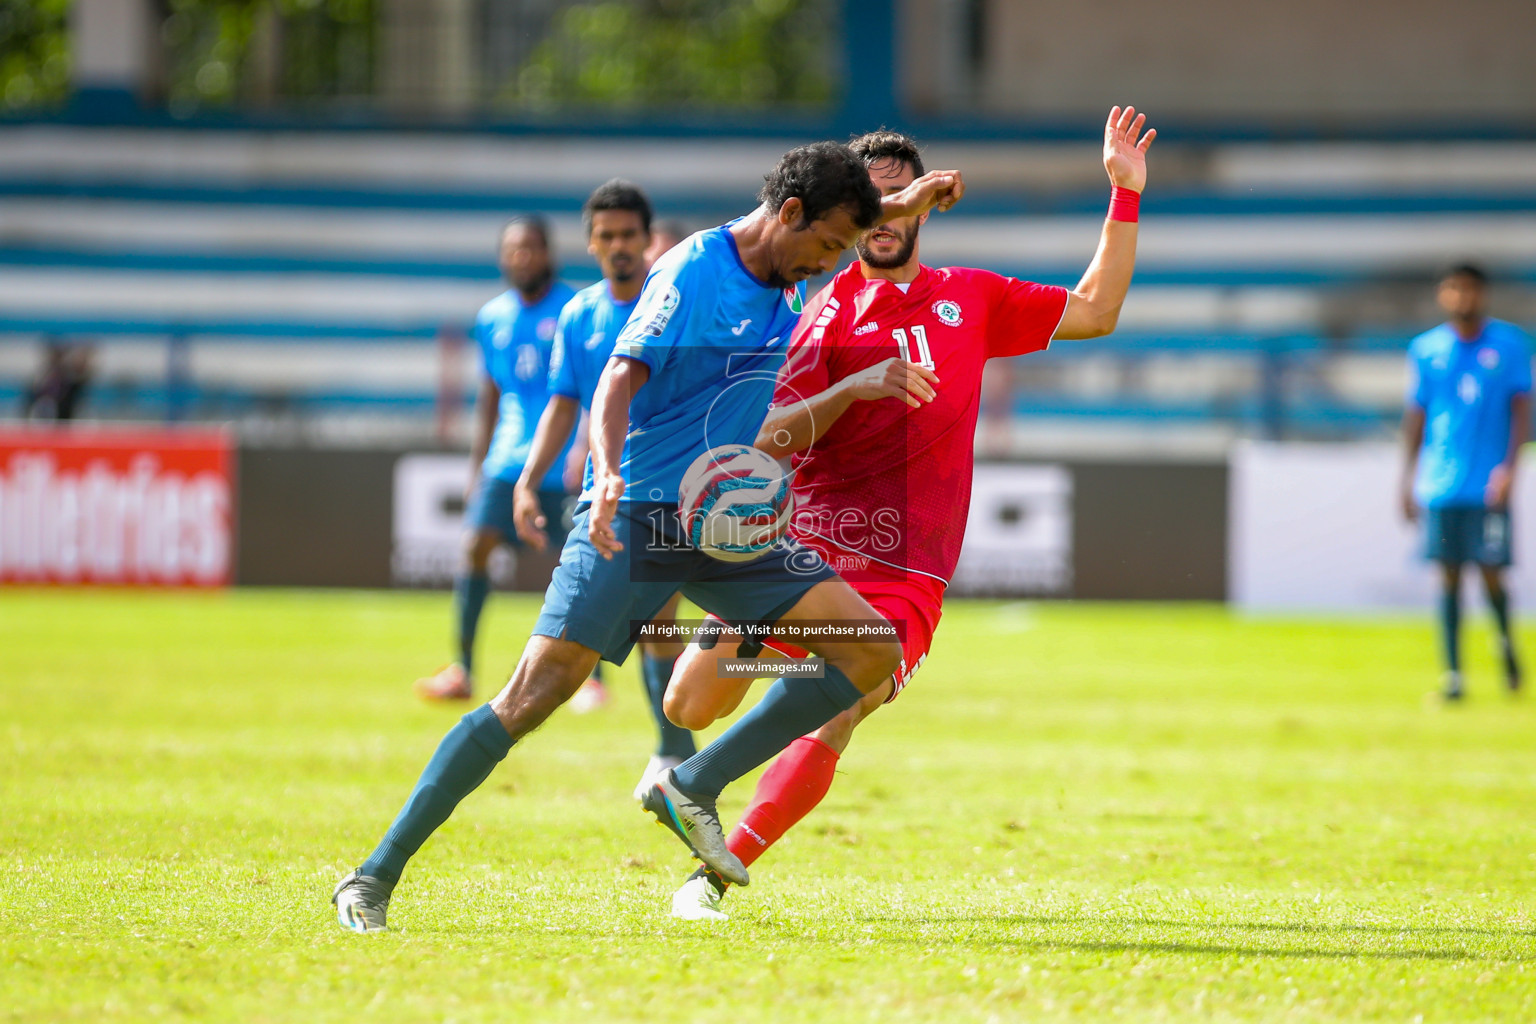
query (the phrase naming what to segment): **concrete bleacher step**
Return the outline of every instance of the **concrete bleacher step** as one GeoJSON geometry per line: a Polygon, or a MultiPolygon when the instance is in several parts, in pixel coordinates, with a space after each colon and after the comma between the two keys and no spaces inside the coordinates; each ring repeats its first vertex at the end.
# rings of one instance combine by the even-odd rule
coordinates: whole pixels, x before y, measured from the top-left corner
{"type": "MultiPolygon", "coordinates": [[[[436,338],[443,326],[458,331],[501,286],[494,263],[495,236],[506,214],[533,207],[551,212],[563,276],[579,286],[596,279],[576,213],[588,190],[618,171],[648,187],[662,213],[703,227],[749,209],[764,172],[793,140],[560,139],[443,133],[280,133],[0,127],[0,392],[12,391],[35,363],[35,339],[45,333],[108,339],[98,363],[125,395],[149,396],[166,365],[166,337],[189,336],[191,382],[231,402],[239,391],[309,395],[333,403],[428,407],[441,372],[436,338]]],[[[1536,314],[1536,146],[1513,143],[1439,145],[1187,144],[1161,139],[1141,233],[1137,280],[1113,339],[1057,348],[1045,359],[1065,365],[1060,415],[1192,415],[1254,385],[1257,353],[1319,347],[1322,336],[1349,340],[1313,382],[1378,418],[1401,391],[1401,344],[1431,316],[1424,287],[1450,258],[1480,258],[1506,279],[1506,315],[1536,314]],[[1140,388],[1140,399],[1099,391],[1103,381],[1140,388]]],[[[925,227],[922,254],[929,263],[976,265],[1049,283],[1072,284],[1093,254],[1107,190],[1094,144],[943,143],[928,149],[929,165],[961,166],[971,187],[966,203],[925,227]]]]}

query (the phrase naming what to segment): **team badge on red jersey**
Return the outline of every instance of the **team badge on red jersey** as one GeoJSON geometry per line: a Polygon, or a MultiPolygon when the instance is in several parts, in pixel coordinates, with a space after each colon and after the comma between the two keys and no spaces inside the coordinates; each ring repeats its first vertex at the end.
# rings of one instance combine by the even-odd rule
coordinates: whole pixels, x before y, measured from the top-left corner
{"type": "Polygon", "coordinates": [[[949,300],[939,300],[933,304],[932,310],[942,323],[950,327],[959,326],[962,322],[961,309],[957,303],[949,300]]]}

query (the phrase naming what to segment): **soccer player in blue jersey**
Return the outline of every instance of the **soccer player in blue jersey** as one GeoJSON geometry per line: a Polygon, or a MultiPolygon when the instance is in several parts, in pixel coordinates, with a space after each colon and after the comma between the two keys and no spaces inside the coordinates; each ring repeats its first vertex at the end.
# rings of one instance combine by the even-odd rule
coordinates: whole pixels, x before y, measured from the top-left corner
{"type": "Polygon", "coordinates": [[[1486,316],[1486,275],[1480,268],[1465,263],[1452,269],[1440,282],[1437,298],[1450,320],[1413,339],[1409,350],[1410,384],[1403,422],[1405,461],[1401,487],[1402,512],[1411,523],[1423,518],[1426,556],[1441,568],[1440,625],[1446,671],[1442,697],[1453,702],[1465,696],[1459,654],[1460,584],[1465,563],[1477,563],[1499,632],[1506,686],[1512,694],[1520,689],[1521,671],[1512,635],[1508,593],[1502,577],[1512,558],[1510,503],[1518,453],[1530,427],[1531,340],[1514,325],[1486,316]]]}
{"type": "MultiPolygon", "coordinates": [[[[651,205],[639,187],[615,178],[591,193],[582,210],[589,251],[596,259],[604,279],[578,292],[560,314],[550,366],[550,399],[540,419],[525,466],[514,493],[514,521],[519,538],[539,551],[548,545],[547,529],[555,527],[537,493],[547,471],[559,462],[583,410],[590,411],[593,394],[619,334],[636,305],[648,268],[644,258],[651,240],[651,205]]],[[[676,660],[685,646],[678,640],[653,640],[640,642],[642,679],[658,731],[658,744],[635,791],[639,800],[659,772],[676,766],[697,751],[691,732],[668,721],[662,705],[676,660]]],[[[654,620],[667,624],[675,620],[676,595],[654,620]]]]}
{"type": "MultiPolygon", "coordinates": [[[[417,681],[416,692],[428,699],[462,700],[471,698],[474,644],[479,621],[491,586],[488,569],[492,553],[500,543],[520,545],[513,524],[513,490],[527,459],[536,425],[548,400],[548,370],[559,315],[575,293],[568,285],[555,280],[548,225],[540,216],[522,216],[507,222],[500,235],[498,263],[509,288],[481,308],[472,330],[483,368],[475,415],[471,460],[472,474],[466,497],[464,560],[453,587],[458,659],[435,674],[417,681]]],[[[546,514],[558,521],[565,514],[564,460],[557,460],[538,482],[538,499],[546,514]]]]}
{"type": "MultiPolygon", "coordinates": [[[[902,191],[882,198],[862,162],[848,147],[828,142],[792,149],[766,177],[757,210],[726,225],[698,233],[665,255],[653,269],[598,384],[590,420],[591,478],[536,625],[509,683],[491,702],[469,713],[443,739],[401,811],[373,853],[339,883],[332,897],[341,925],[361,932],[384,928],[390,896],[408,859],[521,739],[570,698],[599,659],[622,663],[641,629],[678,591],[729,623],[739,624],[842,621],[885,622],[816,555],[789,540],[751,562],[716,561],[686,543],[675,511],[683,471],[713,446],[751,444],[764,417],[804,296],[802,281],[833,269],[840,254],[876,223],[950,207],[964,191],[957,172],[932,171],[902,191]]],[[[902,652],[895,640],[868,637],[839,643],[806,642],[825,662],[825,677],[773,684],[760,702],[710,745],[664,775],[645,795],[645,805],[711,867],[736,885],[748,882],[745,869],[726,847],[714,802],[724,787],[859,701],[895,670],[902,652]]]]}

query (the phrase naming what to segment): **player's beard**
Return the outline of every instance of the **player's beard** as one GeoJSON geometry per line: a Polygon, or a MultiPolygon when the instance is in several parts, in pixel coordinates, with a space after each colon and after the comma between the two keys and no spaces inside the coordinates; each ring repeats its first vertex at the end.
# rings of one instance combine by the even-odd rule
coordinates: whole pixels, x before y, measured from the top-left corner
{"type": "Polygon", "coordinates": [[[513,286],[524,296],[538,295],[547,290],[554,276],[553,265],[546,265],[539,273],[527,275],[514,274],[512,280],[513,286]]]}
{"type": "Polygon", "coordinates": [[[885,256],[878,255],[868,247],[866,240],[867,235],[860,237],[855,246],[856,252],[861,261],[874,268],[882,270],[891,270],[905,265],[911,260],[917,244],[919,225],[914,224],[904,235],[898,235],[901,244],[895,252],[885,256]]]}
{"type": "Polygon", "coordinates": [[[632,281],[637,275],[641,266],[640,260],[631,258],[609,260],[609,276],[615,283],[626,284],[632,281]]]}

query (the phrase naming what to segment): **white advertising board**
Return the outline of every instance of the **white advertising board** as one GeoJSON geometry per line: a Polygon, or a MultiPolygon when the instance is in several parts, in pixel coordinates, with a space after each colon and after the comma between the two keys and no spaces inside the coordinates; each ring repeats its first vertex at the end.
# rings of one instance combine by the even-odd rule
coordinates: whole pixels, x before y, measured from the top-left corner
{"type": "Polygon", "coordinates": [[[1063,596],[1070,592],[1073,578],[1072,475],[1067,467],[1056,465],[981,464],[976,467],[963,547],[949,593],[956,594],[1063,596]]]}
{"type": "MultiPolygon", "coordinates": [[[[1253,610],[1360,610],[1425,607],[1436,591],[1433,568],[1423,561],[1421,527],[1406,523],[1399,510],[1398,486],[1402,457],[1399,447],[1391,443],[1319,444],[1246,442],[1234,448],[1231,459],[1229,518],[1229,593],[1235,606],[1253,610]]],[[[1514,508],[1515,567],[1510,578],[1517,593],[1536,596],[1536,534],[1529,511],[1536,508],[1536,467],[1529,467],[1518,477],[1514,508]]]]}

